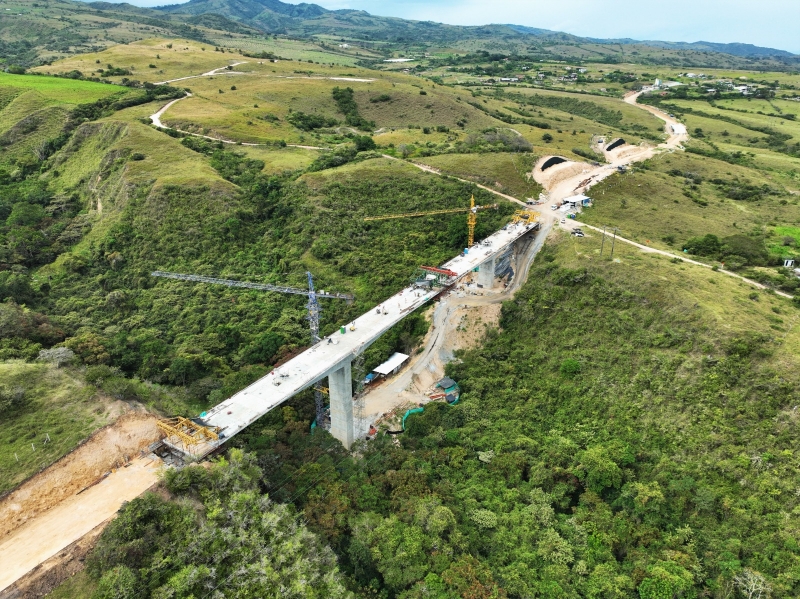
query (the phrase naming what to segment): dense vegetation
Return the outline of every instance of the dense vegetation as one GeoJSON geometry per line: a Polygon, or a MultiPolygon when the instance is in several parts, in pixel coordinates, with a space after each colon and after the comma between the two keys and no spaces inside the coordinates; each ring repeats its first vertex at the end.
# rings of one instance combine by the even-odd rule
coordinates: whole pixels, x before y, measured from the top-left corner
{"type": "MultiPolygon", "coordinates": [[[[490,330],[477,350],[459,354],[448,370],[464,391],[458,405],[429,404],[397,438],[383,435],[349,453],[326,432],[310,430],[315,408],[308,390],[232,439],[226,459],[169,473],[160,489],[127,504],[86,563],[98,597],[362,596],[386,599],[540,597],[734,598],[759,585],[779,597],[799,594],[796,392],[792,310],[749,288],[731,305],[700,306],[703,280],[679,292],[673,280],[637,274],[630,256],[618,263],[597,262],[590,235],[549,244],[520,293],[503,307],[501,330],[490,330]]],[[[185,90],[128,81],[129,89],[77,107],[57,106],[53,136],[41,118],[2,112],[0,188],[0,359],[49,359],[54,365],[6,363],[0,406],[7,419],[0,458],[58,428],[53,457],[101,422],[95,392],[190,416],[229,396],[307,346],[309,337],[303,298],[152,278],[155,269],[304,287],[309,270],[319,288],[355,294],[355,303],[323,302],[323,334],[406,285],[419,265],[438,265],[465,247],[465,214],[364,223],[364,216],[464,206],[472,193],[481,205],[497,201],[490,193],[447,176],[448,172],[527,199],[542,190],[527,176],[535,164],[534,145],[546,141],[549,152],[578,145],[578,128],[646,129],[607,99],[592,101],[565,95],[466,94],[438,85],[422,90],[398,76],[398,83],[357,96],[351,87],[330,89],[286,113],[251,114],[333,149],[307,151],[304,163],[293,163],[285,141],[265,147],[239,146],[170,131],[169,137],[144,124],[149,114],[185,90]],[[372,116],[391,109],[435,113],[423,126],[385,127],[387,155],[425,157],[446,176],[434,177],[379,154],[372,116]],[[269,170],[268,161],[285,148],[287,168],[269,170]],[[48,374],[48,385],[26,385],[24,377],[48,374]],[[77,366],[61,377],[56,356],[77,366]],[[347,125],[334,133],[333,104],[347,125]]],[[[639,235],[732,268],[751,269],[782,263],[800,243],[788,173],[738,169],[757,160],[713,141],[707,130],[689,148],[733,164],[677,153],[610,177],[595,189],[601,207],[619,206],[613,224],[634,213],[647,224],[639,235]],[[690,228],[676,222],[675,214],[695,219],[690,228]]],[[[410,315],[366,351],[367,368],[396,351],[414,352],[429,323],[418,313],[410,315]]],[[[738,115],[724,126],[749,127],[764,149],[795,148],[781,130],[759,128],[738,115]]],[[[224,101],[259,108],[241,98],[255,75],[212,101],[192,86],[198,110],[213,113],[224,101]]],[[[479,213],[477,238],[501,227],[515,208],[503,202],[498,210],[479,213]]],[[[762,269],[751,275],[789,292],[800,285],[791,272],[762,269]]],[[[282,90],[283,95],[255,97],[272,112],[299,92],[282,90]]],[[[616,71],[603,80],[631,83],[633,75],[616,71]]],[[[0,111],[16,98],[0,89],[0,111]]],[[[270,75],[269,84],[281,91],[284,78],[270,75]]],[[[595,160],[594,152],[576,146],[574,153],[595,160]]]]}
{"type": "MultiPolygon", "coordinates": [[[[294,502],[310,527],[335,550],[348,585],[362,595],[384,597],[640,597],[644,599],[747,596],[747,584],[769,586],[778,597],[797,593],[798,531],[788,515],[797,510],[794,413],[791,409],[797,380],[772,370],[769,364],[776,342],[758,333],[721,334],[658,283],[613,273],[605,267],[569,269],[548,253],[518,297],[503,306],[502,333],[491,332],[481,348],[464,354],[447,369],[463,388],[462,400],[455,406],[433,404],[409,419],[399,447],[384,435],[351,457],[326,435],[308,433],[311,406],[274,412],[233,441],[250,452],[260,468],[259,489],[275,501],[294,502]]],[[[184,562],[182,556],[166,571],[149,567],[164,549],[156,543],[135,575],[145,588],[156,589],[184,562]]],[[[167,488],[202,495],[210,477],[201,467],[168,477],[167,488]]],[[[125,554],[108,550],[136,535],[121,538],[122,524],[106,533],[98,555],[117,555],[106,567],[126,562],[125,554]]],[[[162,511],[148,526],[169,531],[180,519],[176,512],[162,511]]],[[[210,549],[194,542],[193,569],[213,558],[210,549]]],[[[126,508],[124,522],[137,515],[150,497],[126,508]]],[[[224,514],[226,493],[217,504],[224,514]]]]}
{"type": "MultiPolygon", "coordinates": [[[[92,221],[79,207],[80,194],[55,194],[35,176],[36,161],[28,171],[19,170],[6,177],[0,211],[3,270],[0,274],[0,299],[29,306],[33,316],[10,309],[7,317],[18,324],[0,331],[0,347],[5,358],[34,358],[41,348],[63,341],[83,364],[114,366],[127,376],[190,387],[190,396],[201,403],[232,391],[228,381],[240,386],[307,344],[308,334],[301,299],[274,294],[234,291],[182,283],[158,283],[147,274],[156,269],[205,274],[220,274],[303,286],[310,261],[319,287],[355,292],[358,300],[351,307],[341,303],[324,306],[323,331],[371,306],[405,284],[420,264],[438,264],[456,254],[466,241],[465,216],[392,222],[392,226],[364,223],[357,216],[396,212],[397,201],[413,210],[464,204],[471,193],[489,203],[485,193],[453,180],[425,176],[414,172],[386,173],[380,165],[343,178],[297,179],[299,173],[276,178],[262,173],[264,163],[224,148],[222,144],[185,136],[181,144],[205,156],[222,177],[236,184],[240,191],[215,198],[212,190],[199,190],[209,201],[197,203],[197,190],[167,186],[152,194],[149,188],[139,189],[128,201],[113,225],[79,252],[69,251],[91,228],[92,221]],[[62,254],[62,270],[35,285],[32,269],[52,262],[62,254]],[[411,233],[421,241],[401,254],[395,249],[406,246],[411,233]],[[27,318],[43,324],[20,326],[27,318]],[[91,322],[79,317],[80,313],[92,313],[91,322]],[[218,211],[215,202],[225,202],[226,208],[218,211]]],[[[392,348],[409,349],[424,330],[416,317],[406,320],[370,350],[369,361],[379,363],[392,348]]],[[[359,151],[375,148],[370,136],[357,136],[339,151],[325,154],[308,169],[316,172],[354,160],[359,151]]],[[[477,233],[480,237],[497,228],[512,209],[505,206],[481,219],[477,233]]],[[[116,152],[105,167],[110,173],[137,155],[116,152]]]]}
{"type": "Polygon", "coordinates": [[[347,124],[356,128],[368,131],[372,130],[375,126],[375,122],[366,120],[359,112],[357,104],[354,97],[354,91],[351,87],[343,88],[335,87],[332,92],[334,100],[340,112],[345,115],[347,124]]]}
{"type": "Polygon", "coordinates": [[[236,596],[243,598],[286,597],[296,598],[317,597],[327,599],[347,596],[333,553],[299,522],[289,506],[275,503],[258,491],[261,473],[250,457],[233,450],[229,461],[221,460],[208,469],[197,467],[168,473],[166,487],[183,501],[167,500],[151,492],[133,500],[109,526],[91,558],[88,570],[100,579],[95,599],[113,599],[143,597],[175,598],[236,596]]]}

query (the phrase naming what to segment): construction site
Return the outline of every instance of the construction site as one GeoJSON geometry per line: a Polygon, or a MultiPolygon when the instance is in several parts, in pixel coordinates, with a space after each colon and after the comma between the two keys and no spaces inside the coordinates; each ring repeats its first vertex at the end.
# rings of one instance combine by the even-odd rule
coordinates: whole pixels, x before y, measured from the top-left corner
{"type": "MultiPolygon", "coordinates": [[[[312,273],[307,273],[308,288],[285,287],[155,270],[151,276],[204,285],[215,285],[305,296],[309,333],[307,349],[242,390],[193,418],[175,417],[159,418],[143,412],[132,412],[96,434],[60,460],[0,499],[0,599],[44,595],[80,567],[94,540],[123,504],[157,484],[162,470],[205,459],[225,449],[225,442],[304,389],[314,389],[316,419],[311,427],[327,429],[347,449],[382,432],[395,435],[402,434],[407,420],[431,402],[458,403],[458,382],[445,377],[444,368],[455,352],[478,344],[487,329],[498,325],[501,303],[511,297],[527,279],[530,266],[561,215],[550,210],[534,211],[525,202],[498,192],[492,192],[520,206],[508,224],[484,239],[475,240],[475,227],[482,211],[494,209],[497,205],[476,205],[473,197],[468,207],[447,210],[377,215],[366,220],[385,220],[465,212],[469,243],[459,255],[440,265],[420,265],[406,287],[325,337],[320,334],[320,301],[353,301],[352,295],[316,290],[312,273]],[[416,310],[423,310],[431,325],[421,347],[410,356],[397,354],[371,372],[366,372],[362,352],[394,325],[416,310]]],[[[652,156],[654,147],[619,152],[617,156],[611,164],[595,166],[544,156],[530,175],[545,186],[545,200],[561,207],[570,198],[582,205],[585,191],[626,164],[652,156]]],[[[675,147],[681,138],[673,136],[666,146],[675,147]]]]}

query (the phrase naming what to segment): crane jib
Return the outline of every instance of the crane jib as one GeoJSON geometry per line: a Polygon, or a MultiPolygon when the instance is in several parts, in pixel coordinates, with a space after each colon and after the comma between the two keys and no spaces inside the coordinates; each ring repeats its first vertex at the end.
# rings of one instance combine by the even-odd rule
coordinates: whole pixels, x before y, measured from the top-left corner
{"type": "Polygon", "coordinates": [[[155,271],[150,274],[156,277],[169,278],[179,280],[223,285],[231,287],[238,287],[264,291],[270,291],[307,296],[314,295],[319,298],[340,299],[351,301],[354,299],[352,295],[314,291],[290,287],[231,280],[205,276],[166,272],[162,271],[155,271]]]}

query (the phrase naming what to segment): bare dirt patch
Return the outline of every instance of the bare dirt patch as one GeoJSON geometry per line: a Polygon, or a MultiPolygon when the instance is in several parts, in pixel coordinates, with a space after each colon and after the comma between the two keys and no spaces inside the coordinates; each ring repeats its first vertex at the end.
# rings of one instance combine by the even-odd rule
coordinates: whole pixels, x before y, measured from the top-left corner
{"type": "Polygon", "coordinates": [[[130,413],[120,417],[115,423],[99,430],[84,443],[40,473],[33,477],[0,500],[0,539],[24,524],[97,480],[112,469],[122,465],[160,437],[154,416],[146,413],[130,413]]]}
{"type": "Polygon", "coordinates": [[[107,522],[103,522],[81,538],[68,546],[57,554],[43,562],[13,584],[0,592],[0,599],[36,599],[46,596],[56,588],[65,580],[83,569],[85,558],[94,546],[107,522]]]}

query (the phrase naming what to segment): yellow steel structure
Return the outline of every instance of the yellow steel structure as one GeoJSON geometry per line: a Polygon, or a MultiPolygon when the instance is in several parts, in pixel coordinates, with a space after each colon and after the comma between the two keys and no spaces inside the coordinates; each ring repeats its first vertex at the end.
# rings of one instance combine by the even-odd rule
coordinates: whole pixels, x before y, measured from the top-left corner
{"type": "Polygon", "coordinates": [[[157,427],[169,438],[174,437],[182,443],[187,448],[195,445],[218,440],[219,436],[215,429],[198,424],[188,419],[181,417],[174,417],[176,418],[161,419],[156,422],[157,427]]]}
{"type": "Polygon", "coordinates": [[[497,208],[499,204],[494,204],[482,206],[475,206],[474,194],[471,198],[470,207],[466,208],[449,209],[429,211],[424,211],[391,215],[386,215],[369,217],[365,217],[363,221],[376,221],[393,219],[417,217],[430,215],[447,214],[468,212],[467,225],[468,223],[468,248],[474,244],[474,232],[477,221],[477,211],[492,208],[497,208]]]}
{"type": "Polygon", "coordinates": [[[537,219],[537,215],[535,211],[531,210],[520,210],[515,212],[511,222],[514,224],[519,223],[530,224],[534,223],[537,219]]]}
{"type": "Polygon", "coordinates": [[[478,209],[475,205],[474,196],[473,194],[471,198],[470,209],[467,219],[468,227],[468,242],[467,247],[472,247],[474,243],[474,233],[475,227],[477,223],[477,211],[478,209]]]}

